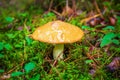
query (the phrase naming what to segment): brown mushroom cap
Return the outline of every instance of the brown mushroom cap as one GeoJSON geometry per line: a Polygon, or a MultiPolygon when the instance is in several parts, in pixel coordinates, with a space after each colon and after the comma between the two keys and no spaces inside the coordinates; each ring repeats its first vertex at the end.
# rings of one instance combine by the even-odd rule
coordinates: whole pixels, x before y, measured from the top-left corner
{"type": "Polygon", "coordinates": [[[48,23],[42,26],[37,28],[33,33],[32,35],[31,35],[33,39],[41,41],[41,42],[45,42],[55,44],[70,43],[72,43],[80,40],[84,34],[82,30],[79,28],[75,26],[65,22],[63,22],[59,20],[55,21],[49,22],[48,23]]]}

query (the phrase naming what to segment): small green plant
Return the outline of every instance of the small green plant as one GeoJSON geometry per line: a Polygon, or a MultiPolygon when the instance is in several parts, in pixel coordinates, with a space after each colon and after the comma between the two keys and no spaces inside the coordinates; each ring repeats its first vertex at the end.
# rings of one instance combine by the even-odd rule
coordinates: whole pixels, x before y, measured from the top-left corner
{"type": "Polygon", "coordinates": [[[12,50],[12,45],[8,43],[6,43],[0,42],[0,51],[4,49],[5,48],[7,50],[12,50]]]}
{"type": "Polygon", "coordinates": [[[27,74],[32,70],[35,68],[35,63],[34,62],[30,62],[26,64],[25,64],[24,68],[25,72],[19,72],[21,71],[13,72],[11,73],[11,77],[21,76],[22,75],[27,74]]]}
{"type": "Polygon", "coordinates": [[[112,32],[110,33],[105,34],[105,35],[102,40],[100,46],[101,47],[103,47],[109,44],[113,43],[117,45],[119,45],[120,43],[120,41],[117,39],[114,38],[118,37],[119,34],[116,34],[112,32]]]}
{"type": "Polygon", "coordinates": [[[13,22],[14,18],[9,16],[5,18],[6,22],[9,23],[13,22]]]}

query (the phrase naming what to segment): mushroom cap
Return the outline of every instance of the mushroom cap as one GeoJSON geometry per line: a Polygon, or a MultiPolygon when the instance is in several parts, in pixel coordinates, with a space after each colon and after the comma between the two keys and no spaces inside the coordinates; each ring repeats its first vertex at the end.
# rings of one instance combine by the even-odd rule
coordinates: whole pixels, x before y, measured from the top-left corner
{"type": "Polygon", "coordinates": [[[78,41],[82,39],[80,38],[82,38],[84,34],[82,30],[76,26],[70,24],[59,20],[55,21],[49,22],[48,23],[42,26],[37,28],[33,33],[32,35],[31,33],[31,37],[36,40],[38,40],[42,42],[45,42],[55,44],[69,43],[73,43],[78,41]]]}

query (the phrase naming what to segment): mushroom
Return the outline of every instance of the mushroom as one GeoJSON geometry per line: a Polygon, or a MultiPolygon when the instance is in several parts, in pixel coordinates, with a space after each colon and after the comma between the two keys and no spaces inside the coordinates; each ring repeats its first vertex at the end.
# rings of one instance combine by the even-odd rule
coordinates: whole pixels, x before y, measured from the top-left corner
{"type": "Polygon", "coordinates": [[[42,26],[37,28],[31,35],[32,38],[39,41],[48,43],[55,44],[54,46],[53,53],[53,57],[55,60],[59,60],[63,59],[63,55],[64,45],[66,43],[73,43],[78,41],[82,39],[80,38],[82,38],[84,34],[82,30],[79,28],[75,26],[65,22],[58,20],[50,22],[49,22],[46,24],[42,26]]]}

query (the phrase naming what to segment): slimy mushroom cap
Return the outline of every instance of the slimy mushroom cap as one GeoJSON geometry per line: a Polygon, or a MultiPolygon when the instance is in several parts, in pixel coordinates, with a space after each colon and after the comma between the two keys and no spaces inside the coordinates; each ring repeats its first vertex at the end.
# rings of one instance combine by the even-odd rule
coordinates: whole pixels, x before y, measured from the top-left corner
{"type": "Polygon", "coordinates": [[[69,43],[73,43],[78,41],[82,39],[80,38],[82,38],[84,34],[82,30],[76,26],[73,25],[59,20],[55,21],[49,22],[46,24],[43,24],[45,25],[39,27],[34,31],[32,35],[31,35],[33,39],[43,42],[55,44],[60,44],[69,43]]]}

